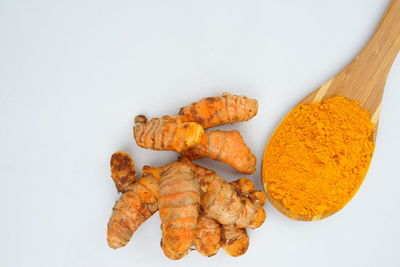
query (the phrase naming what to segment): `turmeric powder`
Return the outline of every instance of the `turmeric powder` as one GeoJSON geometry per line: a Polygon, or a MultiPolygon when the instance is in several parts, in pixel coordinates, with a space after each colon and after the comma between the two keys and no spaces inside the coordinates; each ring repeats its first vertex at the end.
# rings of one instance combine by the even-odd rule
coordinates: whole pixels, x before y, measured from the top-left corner
{"type": "Polygon", "coordinates": [[[263,184],[270,197],[281,202],[284,207],[290,212],[289,217],[294,214],[303,216],[309,219],[324,214],[332,214],[341,209],[354,195],[362,182],[370,163],[374,148],[373,134],[374,126],[371,122],[371,117],[368,112],[360,107],[358,102],[339,96],[335,96],[318,103],[302,104],[294,108],[292,112],[283,120],[271,139],[265,151],[263,161],[263,184]]]}

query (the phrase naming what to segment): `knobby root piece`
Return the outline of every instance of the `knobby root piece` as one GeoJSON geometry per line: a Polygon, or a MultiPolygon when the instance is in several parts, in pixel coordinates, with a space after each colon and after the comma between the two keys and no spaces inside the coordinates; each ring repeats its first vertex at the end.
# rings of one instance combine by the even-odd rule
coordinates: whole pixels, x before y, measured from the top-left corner
{"type": "Polygon", "coordinates": [[[241,173],[248,174],[253,174],[256,170],[256,158],[244,141],[242,137],[238,131],[221,131],[217,130],[205,133],[201,138],[199,143],[192,148],[182,153],[191,160],[199,159],[206,157],[226,163],[230,165],[241,173]]]}
{"type": "Polygon", "coordinates": [[[223,93],[221,96],[211,97],[204,98],[197,102],[181,108],[179,113],[185,121],[197,122],[202,125],[204,129],[220,125],[245,121],[249,120],[257,114],[258,104],[255,99],[251,99],[245,96],[236,95],[232,95],[228,93],[223,93]]]}
{"type": "Polygon", "coordinates": [[[123,192],[126,190],[127,186],[136,181],[136,174],[134,164],[130,156],[126,153],[122,151],[118,151],[113,154],[110,161],[111,173],[112,178],[117,188],[118,192],[123,192]]]}
{"type": "MultiPolygon", "coordinates": [[[[247,234],[244,229],[239,230],[238,227],[243,227],[243,221],[250,221],[244,213],[253,208],[254,204],[261,207],[265,201],[265,196],[262,192],[255,190],[252,181],[246,178],[242,178],[229,184],[221,178],[211,171],[193,164],[187,158],[181,158],[180,161],[158,168],[144,166],[142,172],[143,177],[126,187],[125,192],[117,202],[114,207],[108,226],[107,238],[109,246],[113,248],[118,248],[126,245],[135,230],[160,207],[160,216],[162,220],[163,239],[161,245],[166,255],[172,259],[178,259],[186,255],[190,247],[194,243],[196,249],[203,255],[210,256],[216,254],[221,244],[228,253],[233,256],[240,256],[247,250],[246,241],[247,234]],[[224,184],[220,188],[223,193],[227,184],[232,189],[227,191],[233,195],[240,195],[242,202],[242,212],[237,215],[239,224],[230,225],[228,230],[225,230],[225,237],[222,237],[221,225],[209,216],[209,213],[219,209],[222,213],[227,212],[229,216],[229,209],[235,210],[235,205],[228,205],[222,209],[218,207],[223,202],[218,202],[214,207],[206,208],[202,214],[197,218],[199,210],[199,181],[204,186],[215,178],[218,184],[224,184]],[[158,189],[162,176],[162,188],[158,189]],[[204,177],[205,172],[209,176],[205,178],[199,178],[200,176],[204,177]]],[[[224,193],[219,194],[217,190],[207,190],[200,190],[203,198],[210,199],[214,194],[214,199],[225,198],[224,193]]],[[[260,214],[256,215],[249,227],[255,227],[262,224],[265,214],[262,208],[260,214]]],[[[231,196],[232,203],[237,203],[237,197],[231,196]]],[[[224,216],[219,217],[214,214],[214,218],[224,218],[224,216]]]]}
{"type": "Polygon", "coordinates": [[[200,214],[198,218],[197,225],[197,230],[194,245],[195,243],[195,249],[201,254],[205,256],[211,256],[215,255],[218,251],[220,247],[221,243],[221,225],[213,219],[207,217],[203,214],[200,214]]]}
{"type": "Polygon", "coordinates": [[[240,178],[230,183],[231,185],[235,186],[236,189],[242,196],[249,197],[252,202],[262,207],[265,203],[266,199],[266,195],[261,191],[256,190],[252,181],[248,178],[240,178]]]}
{"type": "Polygon", "coordinates": [[[200,192],[199,185],[195,177],[194,169],[189,165],[180,162],[176,162],[171,164],[164,166],[161,172],[159,191],[159,212],[162,223],[162,237],[161,246],[166,256],[172,259],[179,259],[185,256],[188,252],[194,241],[197,225],[197,221],[199,212],[200,192]]]}
{"type": "Polygon", "coordinates": [[[204,133],[204,129],[198,123],[192,122],[183,122],[180,118],[168,116],[164,116],[160,118],[154,118],[149,121],[148,122],[146,117],[142,115],[138,115],[135,119],[134,138],[139,146],[147,149],[160,150],[169,150],[179,152],[186,150],[194,146],[199,142],[201,137],[204,133]]]}
{"type": "Polygon", "coordinates": [[[236,226],[232,225],[222,225],[222,246],[225,251],[231,256],[236,257],[243,255],[247,250],[249,246],[249,237],[245,228],[237,228],[236,226]]]}
{"type": "MultiPolygon", "coordinates": [[[[156,171],[150,171],[151,167],[146,167],[150,170],[143,170],[144,176],[142,177],[136,182],[124,187],[124,192],[114,206],[108,225],[107,236],[108,245],[112,248],[119,248],[126,245],[137,228],[153,214],[158,210],[158,190],[159,176],[155,175],[156,171]]],[[[115,158],[116,164],[111,166],[119,166],[129,155],[126,154],[121,158],[122,162],[119,162],[118,158],[115,158]]],[[[134,171],[128,167],[128,168],[129,172],[134,171]]]]}
{"type": "Polygon", "coordinates": [[[192,165],[196,172],[196,178],[200,184],[201,196],[201,209],[206,215],[222,224],[229,225],[234,225],[239,228],[249,228],[253,229],[258,227],[264,222],[266,215],[262,206],[266,198],[258,199],[261,195],[253,188],[249,195],[251,195],[257,200],[254,201],[242,194],[239,186],[234,184],[230,184],[211,170],[192,163],[186,158],[180,158],[180,161],[188,165],[192,165]]]}

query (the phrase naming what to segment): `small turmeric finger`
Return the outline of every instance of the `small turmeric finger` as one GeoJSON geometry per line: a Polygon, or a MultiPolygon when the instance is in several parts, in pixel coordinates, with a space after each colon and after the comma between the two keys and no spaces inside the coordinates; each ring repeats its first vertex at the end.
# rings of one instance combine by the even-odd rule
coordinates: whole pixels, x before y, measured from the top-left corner
{"type": "Polygon", "coordinates": [[[159,150],[167,150],[179,152],[186,150],[194,146],[199,142],[201,137],[204,133],[204,129],[198,123],[192,122],[183,122],[180,118],[168,116],[164,116],[160,118],[154,118],[149,121],[148,122],[146,117],[142,115],[138,115],[135,119],[134,134],[134,138],[138,146],[148,149],[159,150]]]}
{"type": "Polygon", "coordinates": [[[241,178],[229,183],[234,186],[238,192],[240,192],[242,198],[242,202],[246,208],[242,211],[245,214],[254,212],[254,204],[257,208],[254,214],[252,220],[248,221],[247,219],[243,220],[242,218],[246,218],[246,216],[241,216],[239,220],[236,223],[236,225],[247,225],[247,227],[253,229],[258,227],[265,221],[266,215],[265,211],[262,207],[265,203],[266,197],[264,193],[255,189],[253,182],[247,178],[241,178]]]}
{"type": "Polygon", "coordinates": [[[228,93],[223,93],[221,96],[211,97],[204,98],[197,102],[184,107],[180,109],[179,115],[181,115],[185,121],[189,121],[196,122],[202,125],[204,129],[220,125],[245,121],[249,120],[257,114],[258,104],[256,100],[244,96],[236,95],[232,95],[228,93]]]}
{"type": "Polygon", "coordinates": [[[197,251],[201,254],[209,257],[215,255],[218,251],[220,247],[221,243],[221,225],[213,219],[207,217],[203,214],[200,214],[198,218],[197,225],[197,230],[194,244],[197,251]]]}
{"type": "Polygon", "coordinates": [[[122,151],[118,151],[113,154],[110,161],[111,173],[112,178],[117,188],[118,192],[124,192],[127,186],[134,182],[136,178],[136,174],[134,164],[131,157],[126,153],[122,151]]]}
{"type": "Polygon", "coordinates": [[[174,163],[164,166],[161,174],[159,192],[159,214],[162,221],[162,236],[161,247],[167,257],[171,259],[179,259],[185,256],[188,252],[194,241],[197,227],[197,222],[199,211],[200,194],[199,185],[195,177],[195,173],[191,166],[180,162],[174,162],[174,163]]]}
{"type": "MultiPolygon", "coordinates": [[[[247,226],[247,228],[252,229],[253,229],[257,228],[263,224],[266,218],[266,214],[265,210],[261,207],[258,207],[254,216],[253,215],[253,219],[248,225],[247,222],[247,220],[244,225],[247,224],[247,226]]],[[[239,228],[240,224],[239,221],[237,224],[239,228]]]]}
{"type": "Polygon", "coordinates": [[[198,144],[190,149],[182,152],[182,154],[192,160],[198,159],[206,157],[223,162],[230,165],[238,171],[245,174],[253,174],[256,170],[256,158],[244,141],[242,137],[238,131],[221,131],[218,130],[205,133],[201,138],[198,144]]]}
{"type": "Polygon", "coordinates": [[[240,178],[232,182],[230,182],[230,184],[235,186],[240,192],[243,195],[248,195],[252,192],[256,190],[255,189],[253,182],[248,178],[240,178]]]}
{"type": "Polygon", "coordinates": [[[148,174],[141,178],[135,183],[129,185],[114,206],[108,225],[107,236],[108,245],[112,248],[119,248],[126,245],[137,228],[158,210],[158,177],[148,174]]]}
{"type": "Polygon", "coordinates": [[[266,196],[262,191],[256,190],[252,181],[248,178],[240,178],[232,182],[229,183],[234,186],[235,186],[238,191],[244,196],[249,197],[252,202],[260,206],[264,206],[266,200],[266,196]]]}
{"type": "Polygon", "coordinates": [[[254,190],[256,191],[252,191],[249,195],[249,199],[250,198],[252,202],[260,206],[261,207],[265,205],[266,200],[266,196],[262,191],[254,190]]]}
{"type": "Polygon", "coordinates": [[[237,257],[242,255],[245,254],[249,246],[249,237],[245,228],[237,228],[236,226],[232,225],[223,225],[222,228],[222,247],[230,256],[237,257]]]}

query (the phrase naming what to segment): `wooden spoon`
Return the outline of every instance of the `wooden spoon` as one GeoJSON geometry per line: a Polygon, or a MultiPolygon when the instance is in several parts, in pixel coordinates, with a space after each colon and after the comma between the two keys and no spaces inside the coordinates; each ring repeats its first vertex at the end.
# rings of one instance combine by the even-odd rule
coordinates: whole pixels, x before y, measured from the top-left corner
{"type": "MultiPolygon", "coordinates": [[[[390,5],[385,14],[375,33],[359,54],[354,58],[352,62],[336,75],[327,82],[304,98],[299,104],[308,104],[314,102],[319,102],[325,99],[336,95],[340,95],[351,99],[360,101],[360,106],[367,110],[371,115],[371,121],[376,125],[374,136],[375,141],[381,104],[385,83],[392,64],[400,49],[400,0],[393,0],[390,5]]],[[[323,219],[331,215],[336,212],[318,214],[311,218],[289,212],[280,200],[272,198],[267,189],[267,179],[264,173],[262,175],[264,188],[268,198],[275,208],[285,215],[293,219],[306,221],[323,219]]],[[[262,169],[264,170],[264,165],[268,144],[264,153],[264,157],[262,169]]]]}

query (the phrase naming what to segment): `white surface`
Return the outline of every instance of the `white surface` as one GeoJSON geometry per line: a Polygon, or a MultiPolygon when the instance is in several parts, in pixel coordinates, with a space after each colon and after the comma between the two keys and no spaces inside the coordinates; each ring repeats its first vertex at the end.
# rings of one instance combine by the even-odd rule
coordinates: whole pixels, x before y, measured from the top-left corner
{"type": "MultiPolygon", "coordinates": [[[[335,216],[319,222],[307,223],[289,220],[267,204],[268,219],[261,228],[250,232],[251,242],[249,252],[240,258],[231,258],[223,251],[209,259],[192,252],[181,261],[171,261],[164,256],[159,246],[161,234],[158,213],[144,224],[125,248],[113,250],[106,245],[106,225],[117,195],[109,173],[109,158],[112,152],[122,149],[132,153],[138,170],[144,164],[160,165],[175,159],[175,153],[146,151],[137,147],[131,135],[133,116],[142,113],[152,116],[176,113],[179,107],[205,96],[216,95],[224,91],[246,95],[259,99],[259,115],[251,121],[227,127],[240,130],[260,161],[264,145],[275,125],[295,103],[346,65],[367,41],[387,6],[389,0],[217,1],[34,1],[0,0],[0,233],[0,266],[303,266],[399,266],[400,213],[399,174],[400,128],[399,124],[400,76],[400,57],[395,63],[387,82],[375,155],[367,178],[353,201],[335,216]]],[[[242,176],[222,165],[208,160],[207,164],[231,179],[242,176]]],[[[260,171],[251,176],[260,188],[260,171]]]]}

